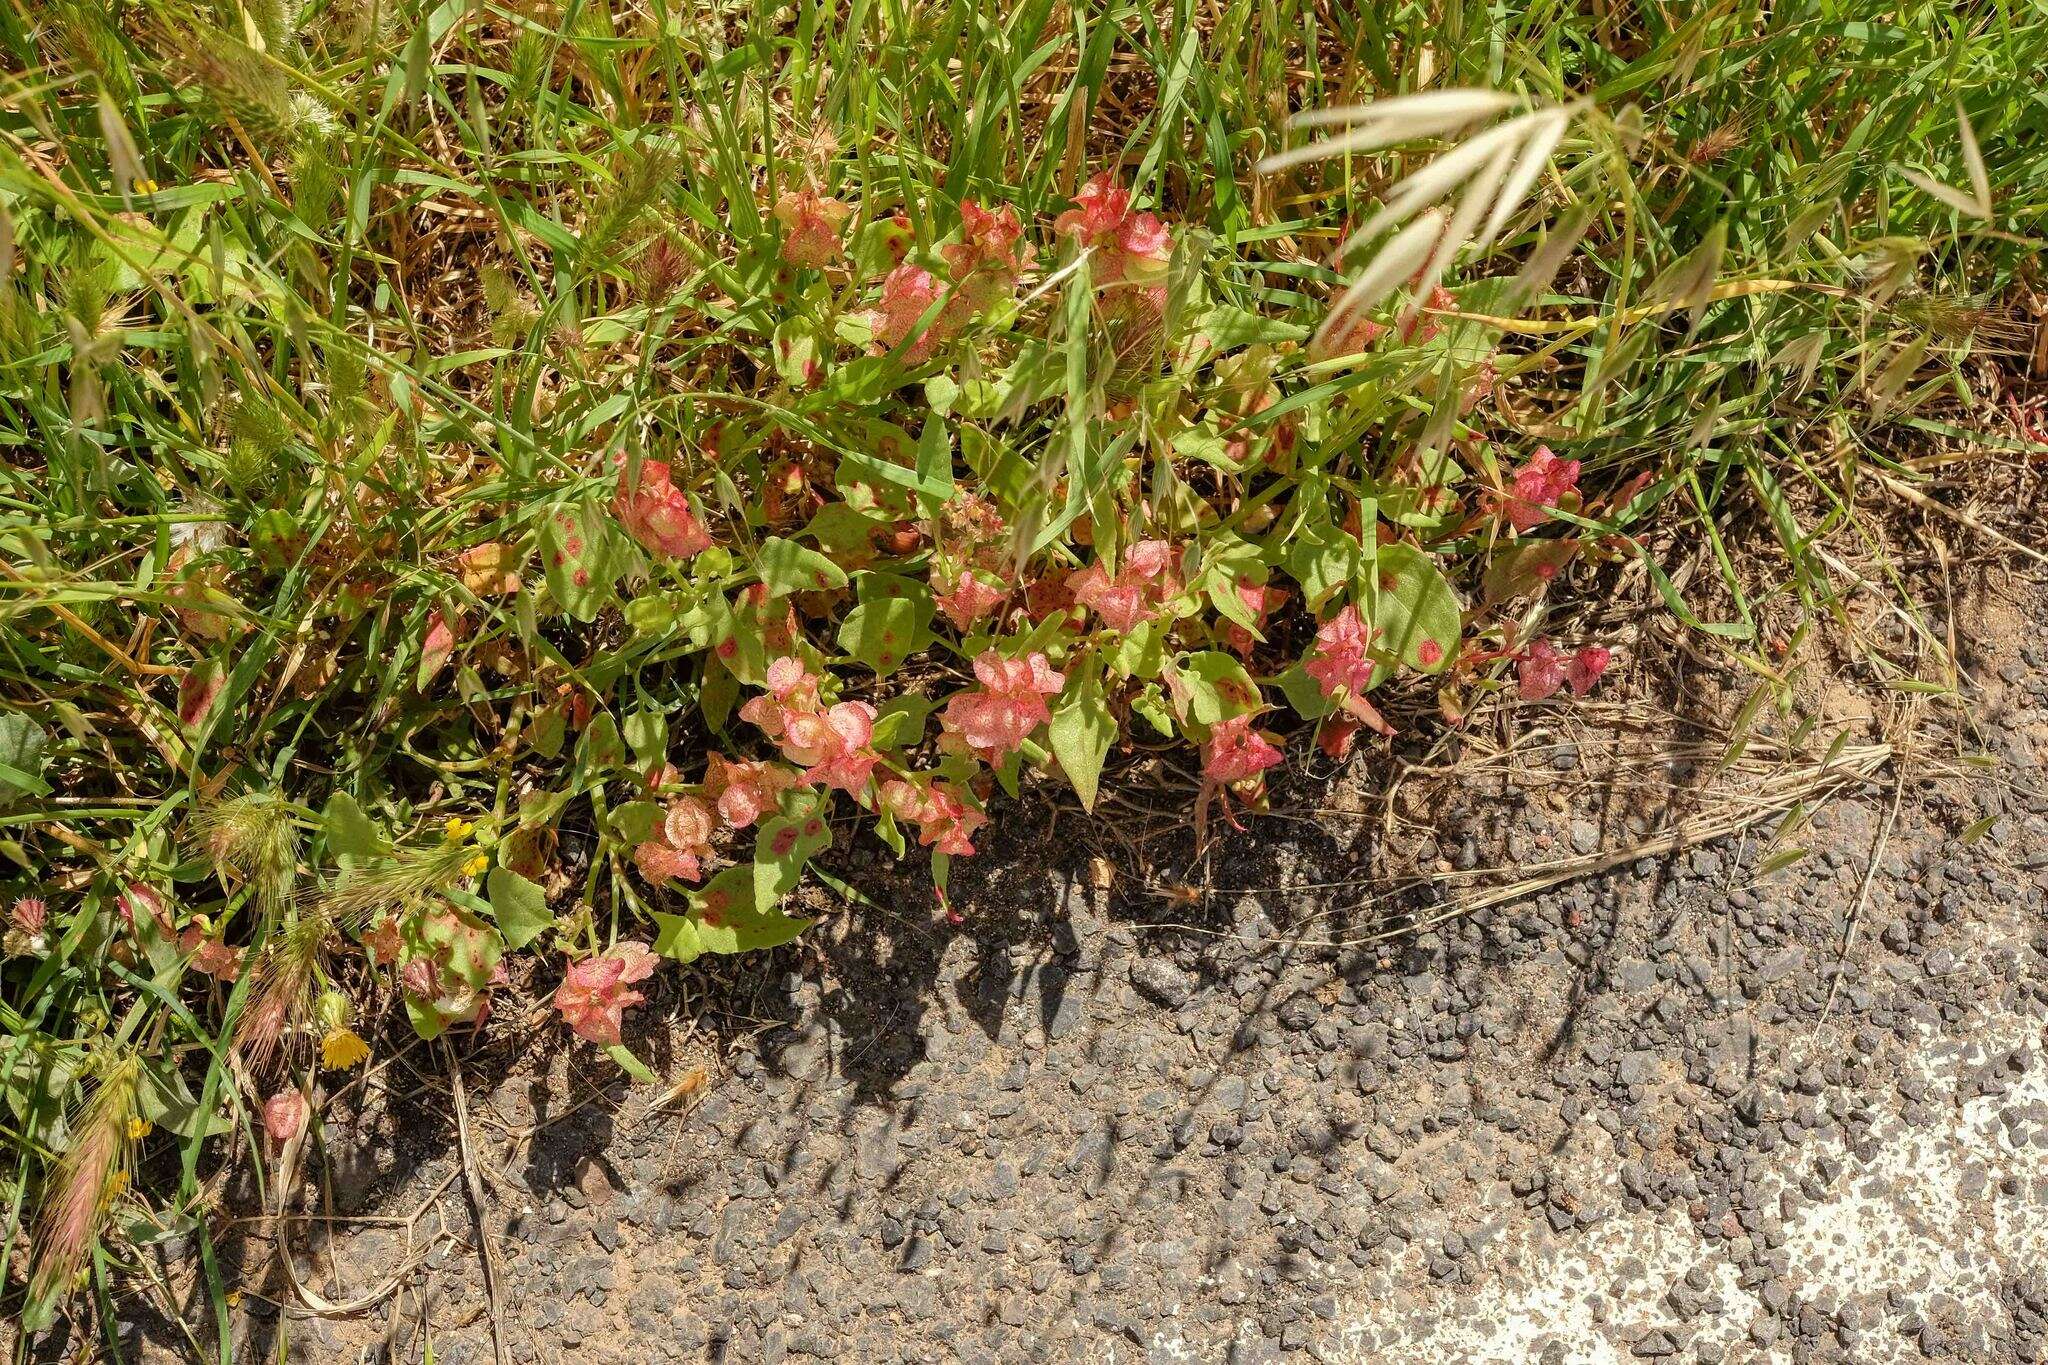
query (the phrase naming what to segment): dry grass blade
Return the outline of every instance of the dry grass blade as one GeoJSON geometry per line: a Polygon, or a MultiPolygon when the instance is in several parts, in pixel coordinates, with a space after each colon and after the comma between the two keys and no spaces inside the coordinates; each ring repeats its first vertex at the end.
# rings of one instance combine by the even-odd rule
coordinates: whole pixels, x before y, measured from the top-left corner
{"type": "Polygon", "coordinates": [[[1366,266],[1332,306],[1316,340],[1325,346],[1341,327],[1368,311],[1426,265],[1442,240],[1444,223],[1439,215],[1430,212],[1407,226],[1366,266]]]}
{"type": "Polygon", "coordinates": [[[1895,781],[1890,805],[1882,827],[1870,854],[1855,896],[1846,914],[1843,942],[1827,998],[1814,1025],[1813,1036],[1818,1036],[1838,997],[1846,967],[1847,954],[1852,946],[1860,916],[1886,851],[1901,808],[1905,787],[1903,782],[1895,781]]]}
{"type": "Polygon", "coordinates": [[[1513,106],[1515,98],[1498,92],[1470,89],[1426,92],[1358,106],[1303,112],[1288,119],[1288,127],[1301,128],[1349,125],[1348,131],[1331,138],[1264,158],[1256,168],[1262,173],[1271,173],[1297,165],[1353,153],[1378,150],[1405,142],[1446,135],[1513,106]]]}
{"type": "MultiPolygon", "coordinates": [[[[1894,745],[1882,743],[1845,746],[1816,762],[1780,768],[1769,777],[1747,772],[1745,784],[1729,792],[1715,809],[1692,816],[1623,845],[1585,855],[1514,867],[1478,867],[1417,878],[1414,883],[1459,887],[1508,875],[1512,880],[1454,895],[1428,913],[1392,928],[1344,938],[1289,936],[1257,940],[1299,947],[1345,949],[1398,940],[1445,924],[1483,909],[1518,901],[1572,881],[1610,871],[1646,857],[1661,857],[1745,831],[1801,804],[1822,801],[1871,779],[1895,759],[1894,745]]],[[[1221,938],[1241,938],[1240,934],[1179,922],[1155,922],[1144,927],[1157,930],[1177,930],[1221,938]]],[[[1321,912],[1332,914],[1378,907],[1382,903],[1376,896],[1321,912]]],[[[1218,888],[1217,893],[1247,891],[1254,888],[1218,888]]],[[[1308,888],[1274,887],[1261,890],[1282,891],[1308,888]]],[[[1331,888],[1348,883],[1320,883],[1331,888]]]]}
{"type": "MultiPolygon", "coordinates": [[[[1365,265],[1330,312],[1317,339],[1327,345],[1338,326],[1347,325],[1390,293],[1399,281],[1415,278],[1415,300],[1426,300],[1462,251],[1487,249],[1501,236],[1533,191],[1581,105],[1535,108],[1472,136],[1390,187],[1379,210],[1338,246],[1338,261],[1391,232],[1395,234],[1365,265]],[[1435,206],[1454,200],[1448,214],[1435,206]]],[[[1343,134],[1265,159],[1259,169],[1267,171],[1450,133],[1515,105],[1515,99],[1492,91],[1458,90],[1408,97],[1352,110],[1336,110],[1292,120],[1294,126],[1353,125],[1343,134]]],[[[1579,239],[1575,231],[1563,238],[1565,252],[1579,239]]]]}
{"type": "Polygon", "coordinates": [[[471,1137],[466,1093],[460,1066],[444,1036],[440,1041],[444,1062],[449,1076],[456,1119],[459,1152],[481,1259],[496,1365],[506,1365],[509,1360],[504,1333],[499,1287],[499,1270],[496,1246],[489,1225],[490,1206],[484,1190],[471,1137]]]}
{"type": "MultiPolygon", "coordinates": [[[[1831,759],[1786,771],[1718,810],[1691,817],[1624,846],[1537,865],[1524,870],[1535,874],[1455,900],[1443,913],[1425,922],[1434,925],[1483,908],[1527,897],[1565,882],[1604,872],[1643,857],[1661,856],[1740,832],[1801,803],[1824,799],[1848,787],[1867,781],[1893,760],[1894,748],[1888,743],[1846,747],[1831,759]]],[[[1440,880],[1470,880],[1498,874],[1506,869],[1476,869],[1448,875],[1440,880]]]]}
{"type": "Polygon", "coordinates": [[[1943,503],[1898,480],[1881,470],[1873,468],[1869,471],[1874,479],[1890,492],[1920,508],[1946,516],[1964,527],[2038,563],[2048,565],[2048,553],[2022,543],[1966,512],[1943,503]]]}

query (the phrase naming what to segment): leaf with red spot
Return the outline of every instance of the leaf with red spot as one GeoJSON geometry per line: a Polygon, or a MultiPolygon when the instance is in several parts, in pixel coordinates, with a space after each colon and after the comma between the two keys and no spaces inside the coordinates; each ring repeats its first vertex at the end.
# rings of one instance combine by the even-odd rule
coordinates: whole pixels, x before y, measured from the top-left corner
{"type": "Polygon", "coordinates": [[[865,567],[877,558],[874,540],[876,535],[890,528],[891,522],[872,516],[841,501],[826,502],[812,517],[800,533],[815,542],[825,553],[843,568],[853,570],[865,567]]]}
{"type": "Polygon", "coordinates": [[[1259,689],[1236,656],[1220,651],[1200,651],[1183,656],[1164,675],[1174,707],[1180,719],[1211,727],[1229,718],[1257,711],[1263,703],[1259,689]]]}
{"type": "Polygon", "coordinates": [[[872,669],[878,677],[889,675],[910,656],[926,648],[932,641],[933,596],[928,586],[898,575],[864,572],[857,580],[858,605],[842,621],[837,636],[839,646],[848,656],[872,669]]]}
{"type": "Polygon", "coordinates": [[[760,577],[772,596],[778,597],[797,592],[819,591],[845,586],[847,577],[837,564],[823,554],[785,538],[771,536],[762,544],[758,564],[760,577]]]}
{"type": "Polygon", "coordinates": [[[1536,593],[1576,557],[1582,545],[1576,537],[1526,539],[1496,554],[1488,566],[1482,580],[1482,591],[1485,602],[1494,603],[1536,593]]]}
{"type": "Polygon", "coordinates": [[[915,244],[915,236],[906,221],[896,217],[878,219],[865,224],[854,235],[850,254],[856,276],[865,279],[878,279],[903,262],[915,244]]]}
{"type": "Polygon", "coordinates": [[[787,797],[787,813],[767,819],[759,826],[754,859],[755,907],[762,911],[770,911],[797,886],[808,859],[832,843],[828,798],[814,791],[802,790],[787,797]]]}
{"type": "Polygon", "coordinates": [[[611,597],[624,558],[610,519],[592,502],[557,504],[543,519],[537,539],[550,596],[568,615],[581,622],[593,621],[611,597]]]}
{"type": "Polygon", "coordinates": [[[778,946],[796,938],[813,921],[784,914],[779,909],[756,906],[753,866],[728,867],[692,896],[688,914],[652,912],[658,928],[653,949],[660,954],[686,963],[706,953],[731,954],[778,946]]]}
{"type": "Polygon", "coordinates": [[[207,659],[192,667],[180,681],[178,693],[178,712],[181,723],[188,729],[196,729],[208,718],[226,682],[226,670],[219,660],[207,659]]]}
{"type": "Polygon", "coordinates": [[[1373,597],[1374,650],[1424,673],[1438,673],[1449,667],[1457,655],[1462,635],[1462,612],[1456,593],[1428,555],[1410,544],[1397,543],[1380,546],[1374,571],[1377,580],[1373,597]]]}
{"type": "Polygon", "coordinates": [[[464,624],[459,612],[452,620],[439,609],[428,612],[422,637],[421,654],[416,673],[416,687],[423,692],[447,664],[459,642],[458,633],[464,624]]]}

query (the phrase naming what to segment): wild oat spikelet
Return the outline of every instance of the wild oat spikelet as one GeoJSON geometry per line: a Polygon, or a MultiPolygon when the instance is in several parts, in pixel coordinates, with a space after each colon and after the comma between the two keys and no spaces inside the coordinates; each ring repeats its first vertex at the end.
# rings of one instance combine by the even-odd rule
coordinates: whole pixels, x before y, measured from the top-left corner
{"type": "Polygon", "coordinates": [[[31,1327],[45,1320],[71,1286],[113,1203],[126,1191],[135,1139],[149,1130],[136,1111],[141,1079],[141,1065],[133,1053],[124,1053],[100,1067],[97,1084],[70,1125],[71,1143],[47,1180],[36,1236],[26,1317],[31,1327]]]}
{"type": "Polygon", "coordinates": [[[653,238],[640,257],[638,279],[640,296],[645,303],[658,304],[667,300],[683,282],[688,273],[689,261],[672,234],[662,233],[653,238]]]}
{"type": "Polygon", "coordinates": [[[462,834],[423,848],[408,849],[366,867],[352,869],[334,886],[297,899],[292,920],[264,948],[256,963],[249,1001],[236,1025],[234,1044],[254,1071],[267,1071],[287,1046],[306,1033],[317,1032],[314,1006],[317,991],[325,986],[324,955],[337,933],[360,934],[380,911],[404,908],[475,873],[481,853],[468,839],[475,826],[455,821],[462,834]]]}
{"type": "Polygon", "coordinates": [[[253,135],[279,142],[289,140],[297,128],[298,113],[292,104],[293,83],[285,63],[253,48],[225,30],[202,27],[173,29],[167,26],[161,29],[156,43],[169,69],[198,86],[221,110],[239,119],[253,135]]]}

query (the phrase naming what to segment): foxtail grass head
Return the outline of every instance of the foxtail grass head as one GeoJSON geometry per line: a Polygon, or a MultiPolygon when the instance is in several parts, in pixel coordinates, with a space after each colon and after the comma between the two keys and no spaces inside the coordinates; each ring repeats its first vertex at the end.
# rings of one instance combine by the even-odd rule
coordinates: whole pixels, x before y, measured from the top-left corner
{"type": "Polygon", "coordinates": [[[33,1248],[25,1323],[32,1328],[47,1323],[58,1305],[72,1289],[90,1249],[102,1231],[108,1212],[128,1188],[134,1145],[149,1129],[138,1108],[142,1079],[140,1062],[132,1053],[122,1052],[101,1063],[90,1093],[70,1125],[71,1142],[47,1180],[33,1248]]]}
{"type": "Polygon", "coordinates": [[[236,1023],[233,1044],[253,1073],[266,1074],[288,1055],[294,1043],[312,1027],[315,997],[325,981],[324,956],[334,932],[333,922],[315,911],[301,912],[267,943],[256,960],[248,1001],[236,1023]]]}
{"type": "Polygon", "coordinates": [[[188,833],[219,870],[230,871],[251,885],[267,912],[282,908],[295,874],[300,844],[298,827],[288,804],[274,792],[256,790],[202,808],[190,821],[188,833]]]}

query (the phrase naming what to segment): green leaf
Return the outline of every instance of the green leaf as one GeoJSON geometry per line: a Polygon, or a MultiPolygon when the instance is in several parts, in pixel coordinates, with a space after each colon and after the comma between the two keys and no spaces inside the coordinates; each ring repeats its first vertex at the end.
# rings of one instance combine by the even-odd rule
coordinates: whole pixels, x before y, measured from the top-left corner
{"type": "Polygon", "coordinates": [[[1397,657],[1408,667],[1428,673],[1442,672],[1454,661],[1462,641],[1462,610],[1455,592],[1427,554],[1408,543],[1394,543],[1379,548],[1373,624],[1376,628],[1375,647],[1397,657]]]}
{"type": "Polygon", "coordinates": [[[1163,737],[1170,739],[1175,736],[1176,730],[1173,715],[1158,683],[1146,683],[1132,699],[1130,704],[1132,713],[1146,720],[1153,730],[1163,737]]]}
{"type": "Polygon", "coordinates": [[[891,814],[885,810],[879,813],[876,819],[875,832],[894,853],[900,860],[906,854],[906,842],[901,829],[891,814]]]}
{"type": "Polygon", "coordinates": [[[1074,675],[1052,715],[1048,732],[1052,750],[1085,809],[1092,812],[1097,795],[1102,766],[1117,736],[1117,726],[1105,703],[1101,678],[1092,668],[1074,668],[1074,675]]]}
{"type": "Polygon", "coordinates": [[[909,657],[930,645],[933,601],[929,588],[908,578],[890,574],[864,573],[857,578],[859,603],[843,620],[836,636],[842,652],[874,671],[878,677],[890,674],[909,657]]]}
{"type": "Polygon", "coordinates": [[[1215,352],[1220,353],[1257,343],[1271,343],[1304,339],[1310,334],[1307,327],[1270,318],[1263,314],[1220,302],[1201,312],[1194,321],[1194,329],[1208,339],[1215,352]]]}
{"type": "Polygon", "coordinates": [[[389,845],[381,831],[364,811],[356,800],[345,791],[336,791],[329,799],[322,814],[328,851],[334,855],[361,858],[382,856],[389,851],[389,845]]]}
{"type": "Polygon", "coordinates": [[[961,389],[957,381],[948,375],[940,374],[926,380],[923,387],[927,403],[934,413],[943,416],[950,414],[960,395],[961,389]]]}
{"type": "Polygon", "coordinates": [[[755,903],[758,910],[770,910],[797,887],[807,860],[832,842],[826,797],[821,796],[792,800],[790,812],[763,821],[758,830],[754,859],[755,903]]]}
{"type": "Polygon", "coordinates": [[[488,899],[494,919],[507,947],[517,951],[553,924],[555,918],[548,908],[545,892],[538,885],[510,869],[497,867],[491,870],[487,879],[488,899]]]}
{"type": "Polygon", "coordinates": [[[543,757],[552,758],[558,756],[566,737],[566,715],[561,705],[549,705],[537,713],[527,728],[525,738],[528,745],[543,757]]]}
{"type": "Polygon", "coordinates": [[[838,561],[857,565],[875,557],[871,536],[891,524],[861,511],[842,501],[824,503],[812,517],[801,533],[815,541],[827,555],[838,561]]]}
{"type": "Polygon", "coordinates": [[[705,661],[703,681],[699,689],[698,705],[708,724],[717,732],[724,733],[739,696],[739,684],[732,672],[721,663],[715,654],[708,654],[705,661]]]}
{"type": "Polygon", "coordinates": [[[1132,632],[1121,639],[1106,660],[1110,668],[1121,677],[1148,679],[1159,677],[1166,667],[1165,645],[1167,628],[1159,621],[1149,620],[1138,624],[1132,632]]]}
{"type": "Polygon", "coordinates": [[[1219,615],[1262,639],[1262,634],[1258,631],[1258,618],[1232,585],[1226,581],[1217,581],[1205,587],[1205,595],[1219,615]]]}
{"type": "Polygon", "coordinates": [[[753,867],[727,868],[691,898],[691,911],[682,915],[652,912],[657,925],[654,951],[684,963],[707,953],[730,954],[779,946],[796,938],[813,921],[784,914],[775,909],[763,910],[756,905],[753,867]]]}
{"type": "Polygon", "coordinates": [[[761,580],[775,597],[801,591],[817,591],[844,586],[847,581],[846,574],[829,558],[792,540],[771,536],[761,547],[758,568],[761,580]]]}
{"type": "Polygon", "coordinates": [[[137,1109],[142,1116],[160,1129],[186,1139],[200,1139],[227,1131],[235,1125],[232,1116],[217,1109],[210,1112],[203,1109],[192,1093],[188,1081],[175,1065],[165,1061],[150,1061],[143,1064],[142,1081],[136,1092],[137,1109]]]}
{"type": "Polygon", "coordinates": [[[618,840],[626,845],[636,845],[652,838],[662,817],[662,808],[654,802],[642,800],[628,802],[613,809],[610,813],[611,828],[618,840]]]}
{"type": "Polygon", "coordinates": [[[408,1018],[418,1037],[425,1041],[431,1041],[440,1035],[445,1026],[442,1016],[430,1006],[430,1002],[423,1002],[408,993],[403,997],[408,1018]]]}
{"type": "Polygon", "coordinates": [[[902,748],[915,744],[922,738],[928,716],[935,707],[934,700],[915,693],[905,693],[880,706],[874,726],[871,746],[877,750],[902,748]]]}
{"type": "Polygon", "coordinates": [[[23,794],[44,795],[52,790],[40,777],[49,736],[42,726],[19,712],[0,712],[0,809],[5,809],[23,794]]]}
{"type": "Polygon", "coordinates": [[[1212,726],[1230,717],[1256,711],[1262,700],[1258,687],[1235,656],[1221,651],[1202,651],[1187,655],[1179,661],[1169,675],[1169,689],[1183,718],[1204,726],[1212,726]]]}
{"type": "Polygon", "coordinates": [[[1271,680],[1281,691],[1291,708],[1305,720],[1315,720],[1334,712],[1338,703],[1323,693],[1319,684],[1307,674],[1301,664],[1296,663],[1271,680]]]}
{"type": "Polygon", "coordinates": [[[636,760],[642,767],[651,769],[665,759],[668,745],[668,729],[665,714],[652,708],[644,708],[628,715],[624,728],[624,737],[636,760]]]}
{"type": "Polygon", "coordinates": [[[600,711],[593,716],[584,729],[577,745],[577,763],[588,772],[601,773],[618,768],[625,762],[626,753],[618,725],[609,712],[600,711]]]}
{"type": "Polygon", "coordinates": [[[1358,539],[1345,530],[1326,523],[1304,525],[1285,541],[1278,563],[1301,587],[1308,606],[1316,610],[1334,595],[1362,579],[1368,562],[1364,547],[1358,539]]]}
{"type": "Polygon", "coordinates": [[[953,467],[951,437],[941,416],[935,414],[926,421],[920,434],[917,450],[917,472],[926,513],[934,515],[957,493],[953,467]]]}
{"type": "Polygon", "coordinates": [[[592,502],[556,506],[542,521],[538,541],[550,597],[577,622],[592,622],[611,597],[615,581],[623,565],[623,553],[609,518],[592,502]]]}

